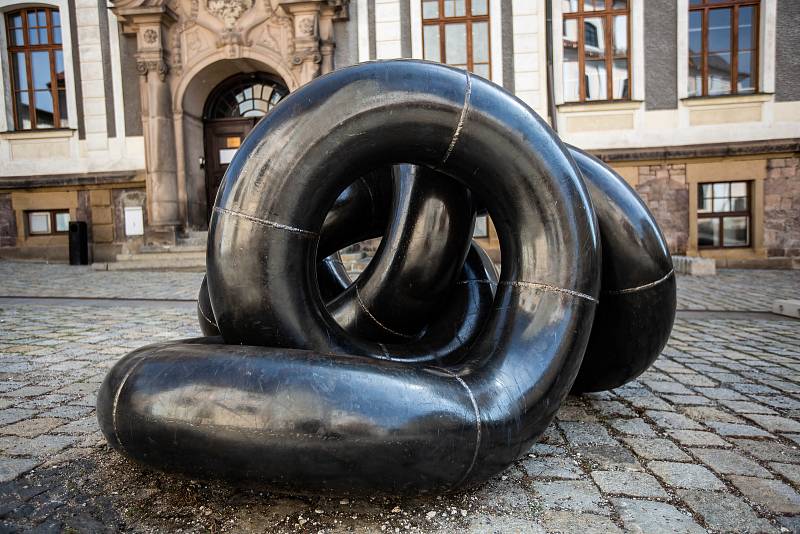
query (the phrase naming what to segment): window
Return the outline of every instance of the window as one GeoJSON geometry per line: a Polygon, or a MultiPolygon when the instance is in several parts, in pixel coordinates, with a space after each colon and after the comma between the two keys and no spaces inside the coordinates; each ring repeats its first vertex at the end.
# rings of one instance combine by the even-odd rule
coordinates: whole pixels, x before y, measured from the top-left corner
{"type": "Polygon", "coordinates": [[[31,7],[6,14],[7,37],[15,129],[22,130],[67,127],[66,87],[62,46],[61,23],[59,10],[43,7],[31,7]]]}
{"type": "Polygon", "coordinates": [[[232,77],[221,83],[215,90],[206,107],[204,115],[205,119],[221,119],[258,118],[263,116],[289,93],[288,89],[268,75],[260,73],[232,77]]]}
{"type": "Polygon", "coordinates": [[[423,0],[422,5],[423,33],[423,59],[435,61],[466,69],[490,80],[491,65],[490,57],[488,0],[423,0]]]}
{"type": "Polygon", "coordinates": [[[751,199],[751,186],[748,181],[734,182],[702,183],[698,185],[698,248],[709,248],[750,247],[751,223],[750,209],[751,199]]]}
{"type": "Polygon", "coordinates": [[[758,86],[758,0],[690,0],[688,49],[689,47],[689,61],[688,96],[709,96],[756,93],[758,86]]]}
{"type": "Polygon", "coordinates": [[[67,233],[69,229],[70,216],[69,211],[63,210],[45,210],[41,211],[31,211],[27,212],[28,235],[45,235],[67,233]]]}
{"type": "Polygon", "coordinates": [[[563,69],[564,101],[571,102],[620,100],[630,100],[631,59],[630,54],[630,8],[628,0],[562,0],[563,26],[563,69]]]}

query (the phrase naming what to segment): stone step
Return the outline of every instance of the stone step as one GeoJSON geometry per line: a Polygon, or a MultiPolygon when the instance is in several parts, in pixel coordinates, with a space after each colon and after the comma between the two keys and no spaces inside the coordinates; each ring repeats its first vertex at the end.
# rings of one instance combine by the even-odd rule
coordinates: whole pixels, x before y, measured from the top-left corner
{"type": "Polygon", "coordinates": [[[141,256],[137,258],[121,261],[105,263],[93,263],[91,267],[95,270],[106,271],[133,271],[137,270],[150,271],[182,271],[205,272],[205,255],[201,258],[187,257],[182,256],[176,257],[155,259],[141,256]]]}
{"type": "Polygon", "coordinates": [[[176,262],[195,260],[200,260],[205,261],[206,255],[205,247],[198,247],[185,250],[179,249],[175,249],[168,251],[149,251],[132,254],[119,254],[115,257],[117,262],[144,261],[150,261],[173,260],[176,262]]]}
{"type": "Polygon", "coordinates": [[[199,246],[206,247],[207,242],[208,238],[208,231],[189,231],[183,236],[178,238],[177,241],[179,246],[199,246]]]}

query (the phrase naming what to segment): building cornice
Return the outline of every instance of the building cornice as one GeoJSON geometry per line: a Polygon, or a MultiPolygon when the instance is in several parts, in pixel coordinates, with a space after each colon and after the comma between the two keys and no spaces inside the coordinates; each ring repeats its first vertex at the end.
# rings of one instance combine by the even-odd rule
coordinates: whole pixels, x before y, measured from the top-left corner
{"type": "Polygon", "coordinates": [[[619,149],[595,150],[590,151],[600,159],[609,163],[618,163],[648,161],[661,161],[683,159],[715,158],[783,154],[800,154],[800,137],[791,139],[769,140],[728,143],[718,143],[697,145],[619,149]]]}

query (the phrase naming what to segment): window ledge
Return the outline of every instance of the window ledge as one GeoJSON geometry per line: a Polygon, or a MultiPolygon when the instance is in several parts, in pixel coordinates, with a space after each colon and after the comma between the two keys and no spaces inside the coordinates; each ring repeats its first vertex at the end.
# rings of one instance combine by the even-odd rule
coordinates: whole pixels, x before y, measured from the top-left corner
{"type": "Polygon", "coordinates": [[[642,108],[643,101],[631,101],[605,102],[565,103],[557,106],[559,113],[573,113],[592,112],[619,111],[636,110],[642,108]]]}
{"type": "Polygon", "coordinates": [[[739,95],[735,95],[696,97],[691,97],[680,100],[685,107],[703,107],[726,106],[741,104],[761,103],[770,101],[774,98],[772,94],[758,93],[759,94],[739,95]]]}
{"type": "Polygon", "coordinates": [[[12,139],[16,140],[39,139],[60,139],[71,138],[78,130],[66,129],[44,129],[42,130],[28,130],[14,131],[0,132],[0,139],[12,139]]]}

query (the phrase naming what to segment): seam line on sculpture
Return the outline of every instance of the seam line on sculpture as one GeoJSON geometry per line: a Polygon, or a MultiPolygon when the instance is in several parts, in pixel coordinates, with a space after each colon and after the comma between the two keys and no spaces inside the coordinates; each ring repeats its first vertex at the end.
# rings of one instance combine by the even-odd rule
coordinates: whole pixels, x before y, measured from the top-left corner
{"type": "Polygon", "coordinates": [[[472,81],[468,71],[466,74],[466,82],[467,82],[464,100],[464,105],[463,105],[459,120],[448,148],[441,162],[445,163],[449,158],[454,149],[459,137],[465,121],[469,106],[472,88],[472,81]]]}
{"type": "Polygon", "coordinates": [[[362,299],[357,285],[355,285],[355,291],[358,303],[363,310],[373,321],[377,325],[385,330],[390,333],[401,337],[410,339],[414,337],[414,336],[398,332],[388,327],[378,320],[368,309],[362,299]]]}
{"type": "Polygon", "coordinates": [[[472,280],[465,280],[459,281],[458,280],[457,285],[480,284],[497,285],[497,282],[496,282],[489,280],[480,280],[474,279],[472,280]]]}
{"type": "Polygon", "coordinates": [[[221,213],[239,217],[263,226],[276,229],[284,230],[302,235],[308,237],[318,237],[317,233],[305,230],[280,223],[275,222],[260,218],[250,215],[235,211],[220,207],[215,207],[214,210],[221,213]]]}
{"type": "Polygon", "coordinates": [[[371,189],[365,178],[362,175],[359,179],[365,187],[370,198],[370,202],[372,215],[374,219],[376,214],[375,215],[376,206],[374,197],[371,189]]]}
{"type": "Polygon", "coordinates": [[[468,476],[471,472],[476,464],[482,437],[482,431],[480,413],[477,402],[473,393],[466,382],[461,377],[445,368],[437,367],[433,369],[437,369],[449,375],[458,381],[466,390],[472,404],[474,413],[476,420],[476,441],[473,456],[471,463],[462,477],[455,485],[456,486],[460,485],[468,476]]]}
{"type": "Polygon", "coordinates": [[[122,391],[129,377],[145,359],[142,358],[131,367],[120,382],[120,384],[115,393],[112,408],[112,425],[117,442],[124,451],[125,447],[122,442],[118,433],[117,424],[117,412],[118,402],[122,391]]]}
{"type": "Polygon", "coordinates": [[[618,290],[611,290],[602,292],[608,295],[615,295],[632,293],[636,292],[653,287],[662,283],[671,277],[674,273],[674,269],[668,272],[665,276],[656,281],[639,286],[635,287],[618,290]]]}
{"type": "Polygon", "coordinates": [[[206,321],[207,321],[215,327],[219,327],[218,326],[215,321],[215,320],[210,319],[203,311],[202,307],[198,304],[197,308],[200,313],[206,321]]]}
{"type": "Polygon", "coordinates": [[[585,299],[595,303],[599,301],[590,295],[573,290],[547,284],[523,281],[502,281],[497,284],[500,285],[509,285],[513,287],[530,287],[532,288],[561,293],[585,299]]]}

